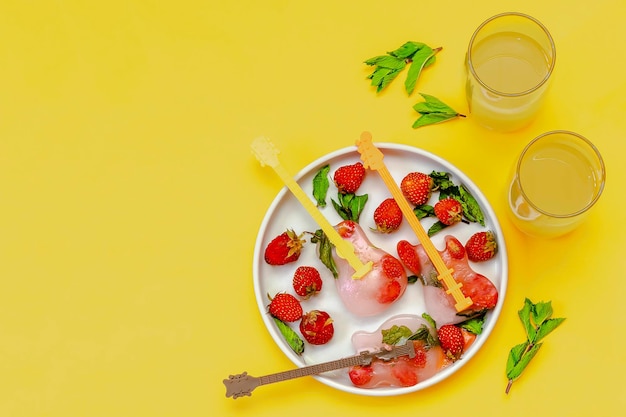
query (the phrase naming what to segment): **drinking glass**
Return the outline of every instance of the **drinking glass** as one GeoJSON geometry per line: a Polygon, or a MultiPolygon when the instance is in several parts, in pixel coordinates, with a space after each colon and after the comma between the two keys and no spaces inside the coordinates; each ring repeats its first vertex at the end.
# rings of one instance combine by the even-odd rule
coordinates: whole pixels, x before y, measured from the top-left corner
{"type": "Polygon", "coordinates": [[[520,230],[532,236],[545,237],[557,237],[572,231],[584,218],[590,209],[598,200],[603,190],[605,182],[605,166],[601,155],[596,147],[587,139],[579,134],[563,130],[557,130],[542,134],[531,141],[523,150],[514,168],[509,182],[508,199],[512,221],[520,230]]]}
{"type": "Polygon", "coordinates": [[[549,80],[555,65],[556,53],[554,41],[546,27],[536,19],[523,13],[509,12],[493,16],[481,24],[472,35],[466,55],[466,96],[471,117],[485,127],[496,131],[507,132],[520,129],[530,124],[537,114],[549,84],[549,80]]]}

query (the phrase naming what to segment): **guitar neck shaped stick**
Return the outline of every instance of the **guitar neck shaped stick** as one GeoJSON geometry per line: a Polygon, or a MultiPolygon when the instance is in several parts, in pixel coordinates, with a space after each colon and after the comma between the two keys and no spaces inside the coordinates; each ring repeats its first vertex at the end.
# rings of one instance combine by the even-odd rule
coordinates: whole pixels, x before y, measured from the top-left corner
{"type": "Polygon", "coordinates": [[[355,271],[352,277],[356,279],[361,278],[372,269],[372,262],[364,263],[357,257],[353,245],[349,242],[343,239],[313,203],[304,191],[283,166],[278,159],[278,150],[268,138],[262,137],[258,137],[252,142],[251,147],[253,152],[262,166],[267,165],[271,167],[278,175],[283,182],[324,232],[336,249],[337,255],[346,260],[355,271]]]}
{"type": "Polygon", "coordinates": [[[358,365],[368,365],[375,358],[387,361],[400,356],[408,356],[411,358],[415,357],[415,349],[412,341],[408,340],[406,344],[399,346],[394,346],[390,349],[382,349],[376,352],[363,352],[358,355],[354,356],[286,371],[280,372],[259,377],[254,377],[245,372],[238,375],[229,375],[229,379],[224,379],[223,382],[227,390],[226,396],[235,399],[244,396],[250,396],[253,390],[258,386],[316,374],[358,365]]]}
{"type": "Polygon", "coordinates": [[[360,138],[356,143],[357,147],[365,166],[378,172],[386,186],[399,206],[405,218],[414,232],[438,272],[438,279],[444,283],[446,287],[446,292],[454,297],[456,310],[460,311],[464,310],[473,304],[471,298],[465,296],[460,289],[463,285],[455,281],[452,275],[453,270],[448,268],[441,257],[439,252],[435,247],[397,184],[391,175],[383,160],[384,156],[380,150],[376,148],[372,141],[372,135],[368,132],[363,132],[360,138]]]}

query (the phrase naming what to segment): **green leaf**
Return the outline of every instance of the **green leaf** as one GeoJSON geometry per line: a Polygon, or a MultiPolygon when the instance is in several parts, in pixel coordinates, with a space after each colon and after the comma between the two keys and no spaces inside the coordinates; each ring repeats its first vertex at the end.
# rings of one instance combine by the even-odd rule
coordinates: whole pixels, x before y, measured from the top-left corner
{"type": "Polygon", "coordinates": [[[419,93],[426,100],[423,102],[419,102],[413,106],[414,110],[418,112],[421,116],[416,121],[413,125],[413,128],[423,127],[422,126],[444,122],[451,119],[464,116],[453,109],[435,97],[427,94],[419,93]]]}
{"type": "Polygon", "coordinates": [[[459,197],[458,199],[462,206],[464,216],[471,222],[476,222],[483,226],[485,225],[485,218],[480,206],[477,201],[469,191],[464,185],[460,185],[458,189],[459,193],[459,197]]]}
{"type": "Polygon", "coordinates": [[[404,69],[406,65],[406,61],[403,59],[388,55],[384,55],[382,56],[378,56],[365,61],[366,64],[371,65],[375,65],[382,68],[386,68],[394,70],[400,70],[404,69]]]}
{"type": "Polygon", "coordinates": [[[401,326],[394,325],[390,328],[381,330],[382,334],[382,342],[391,345],[395,345],[404,340],[406,340],[412,335],[412,331],[408,327],[403,325],[401,326]]]}
{"type": "Polygon", "coordinates": [[[551,318],[546,320],[545,320],[537,330],[536,337],[536,342],[541,340],[559,326],[565,319],[563,318],[551,318]]]}
{"type": "Polygon", "coordinates": [[[435,59],[434,55],[441,49],[433,49],[425,45],[419,48],[412,57],[412,62],[409,68],[405,82],[405,90],[410,97],[414,90],[422,70],[430,59],[435,59]]]}
{"type": "Polygon", "coordinates": [[[438,221],[431,225],[432,226],[428,229],[427,233],[429,237],[435,236],[434,235],[449,226],[445,224],[440,221],[438,221]]]}
{"type": "Polygon", "coordinates": [[[514,365],[507,373],[507,378],[510,380],[514,380],[518,378],[526,368],[527,366],[539,350],[543,343],[539,343],[533,345],[528,349],[524,351],[524,353],[514,365]]]}
{"type": "Polygon", "coordinates": [[[408,59],[416,52],[421,48],[425,46],[425,44],[417,42],[409,41],[394,51],[388,52],[388,54],[396,57],[402,59],[408,59]]]}
{"type": "MultiPolygon", "coordinates": [[[[506,372],[507,378],[512,379],[514,374],[513,373],[516,366],[520,361],[529,344],[528,342],[524,342],[515,346],[510,350],[507,361],[506,368],[506,372]]],[[[516,377],[520,375],[515,375],[516,377]]]]}
{"type": "Polygon", "coordinates": [[[430,205],[424,204],[425,205],[415,206],[413,210],[413,211],[417,218],[420,219],[431,217],[435,216],[434,209],[434,207],[430,205]]]}
{"type": "Polygon", "coordinates": [[[328,174],[331,167],[327,164],[320,169],[316,174],[313,179],[313,195],[319,207],[326,207],[326,200],[327,192],[329,188],[329,183],[328,174]]]}
{"type": "Polygon", "coordinates": [[[276,324],[279,330],[286,341],[290,347],[296,354],[301,355],[304,351],[304,342],[294,330],[285,323],[277,318],[273,317],[276,324]]]}
{"type": "Polygon", "coordinates": [[[473,318],[459,324],[461,328],[462,328],[476,335],[481,334],[484,326],[484,313],[482,316],[473,318]]]}
{"type": "Polygon", "coordinates": [[[441,123],[457,117],[457,115],[452,115],[436,113],[430,114],[424,114],[415,121],[412,126],[415,129],[425,126],[430,125],[441,123]]]}
{"type": "Polygon", "coordinates": [[[320,261],[329,269],[332,274],[334,278],[338,278],[338,270],[336,264],[332,255],[333,245],[332,243],[325,234],[322,229],[318,229],[311,238],[311,242],[317,245],[317,250],[320,261]]]}
{"type": "Polygon", "coordinates": [[[440,171],[441,172],[436,171],[432,171],[429,175],[433,180],[435,188],[441,192],[445,192],[447,193],[449,189],[453,189],[457,186],[450,180],[450,174],[446,172],[440,171]]]}
{"type": "Polygon", "coordinates": [[[361,214],[368,199],[368,194],[360,195],[356,195],[352,193],[343,194],[339,192],[337,196],[338,201],[331,199],[332,204],[335,209],[341,218],[345,220],[351,220],[358,223],[361,214]]]}
{"type": "Polygon", "coordinates": [[[418,281],[419,277],[415,275],[411,275],[407,276],[407,283],[409,284],[413,284],[418,281]]]}
{"type": "Polygon", "coordinates": [[[534,306],[532,302],[526,297],[524,305],[522,309],[518,311],[518,315],[524,327],[527,336],[527,340],[533,342],[536,334],[535,328],[531,321],[531,313],[534,306]]]}
{"type": "Polygon", "coordinates": [[[536,326],[540,326],[546,320],[552,316],[553,311],[550,300],[547,302],[539,302],[533,305],[532,312],[531,310],[533,320],[536,326]]]}

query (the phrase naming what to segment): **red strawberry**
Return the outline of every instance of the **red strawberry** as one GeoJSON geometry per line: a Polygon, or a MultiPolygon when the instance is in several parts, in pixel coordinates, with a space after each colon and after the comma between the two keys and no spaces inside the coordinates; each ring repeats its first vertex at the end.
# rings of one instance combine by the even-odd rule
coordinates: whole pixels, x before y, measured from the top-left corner
{"type": "Polygon", "coordinates": [[[402,293],[402,287],[400,283],[396,280],[391,280],[386,283],[381,289],[376,298],[379,303],[384,304],[391,303],[395,301],[402,293]]]}
{"type": "Polygon", "coordinates": [[[302,318],[303,310],[299,301],[295,296],[287,293],[278,293],[273,298],[268,294],[270,301],[268,308],[270,314],[280,320],[286,322],[293,322],[302,318]]]}
{"type": "Polygon", "coordinates": [[[434,184],[433,180],[429,175],[419,172],[411,172],[404,177],[401,182],[400,187],[404,195],[410,203],[417,206],[425,204],[430,198],[434,184]]]}
{"type": "Polygon", "coordinates": [[[264,258],[267,263],[271,265],[283,265],[295,261],[299,258],[303,245],[306,242],[292,230],[287,230],[273,239],[265,249],[264,258]]]}
{"type": "Polygon", "coordinates": [[[490,231],[482,231],[476,233],[469,238],[465,245],[465,247],[469,259],[476,262],[486,261],[494,257],[494,256],[497,251],[497,245],[494,233],[490,231]]]}
{"type": "Polygon", "coordinates": [[[400,240],[397,245],[397,252],[399,257],[401,261],[412,274],[419,275],[421,271],[421,265],[417,254],[415,249],[411,243],[405,240],[400,240]]]}
{"type": "Polygon", "coordinates": [[[443,350],[448,357],[454,360],[458,359],[463,352],[465,344],[465,339],[461,328],[451,324],[447,324],[440,327],[437,331],[440,344],[443,350]]]}
{"type": "Polygon", "coordinates": [[[366,172],[364,166],[360,161],[352,165],[345,165],[337,169],[334,174],[334,182],[340,193],[345,194],[350,194],[355,193],[362,183],[366,172]]]}
{"type": "Polygon", "coordinates": [[[448,252],[453,259],[463,259],[465,255],[465,249],[459,240],[452,236],[448,236],[445,240],[446,248],[448,252]]]}
{"type": "Polygon", "coordinates": [[[392,279],[404,277],[403,276],[405,273],[404,269],[401,263],[397,259],[390,255],[385,255],[381,260],[382,269],[387,278],[392,279]]]}
{"type": "Polygon", "coordinates": [[[333,336],[334,332],[333,320],[328,313],[320,310],[312,310],[311,312],[305,313],[300,322],[299,328],[301,333],[307,342],[314,345],[320,345],[328,343],[333,336]]]}
{"type": "Polygon", "coordinates": [[[307,298],[317,294],[322,288],[323,282],[319,272],[316,268],[309,266],[301,266],[296,269],[293,278],[293,287],[296,293],[300,296],[307,298]]]}
{"type": "Polygon", "coordinates": [[[390,233],[398,229],[402,222],[403,216],[400,208],[394,198],[387,198],[375,209],[374,216],[373,215],[377,230],[382,233],[390,233]]]}
{"type": "Polygon", "coordinates": [[[444,198],[436,203],[434,207],[434,212],[440,222],[446,225],[452,225],[457,223],[461,221],[462,217],[462,207],[459,201],[453,198],[444,198]]]}
{"type": "Polygon", "coordinates": [[[366,366],[358,365],[351,368],[349,372],[349,377],[352,383],[356,386],[362,386],[368,383],[372,378],[374,373],[373,368],[369,365],[366,366]]]}

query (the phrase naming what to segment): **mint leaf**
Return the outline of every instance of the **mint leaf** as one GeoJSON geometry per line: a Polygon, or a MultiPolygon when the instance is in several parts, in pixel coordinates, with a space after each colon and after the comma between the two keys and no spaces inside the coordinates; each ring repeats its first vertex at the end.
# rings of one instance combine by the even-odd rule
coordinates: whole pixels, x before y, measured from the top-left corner
{"type": "Polygon", "coordinates": [[[413,210],[414,213],[418,219],[422,219],[427,217],[431,217],[435,216],[434,209],[434,207],[430,205],[425,204],[420,206],[415,206],[413,210]]]}
{"type": "Polygon", "coordinates": [[[331,167],[327,164],[320,169],[316,174],[313,179],[313,195],[319,207],[326,207],[326,200],[327,192],[329,188],[329,182],[328,175],[331,167]]]}
{"type": "Polygon", "coordinates": [[[338,270],[336,264],[332,255],[332,251],[334,246],[323,231],[322,229],[318,229],[311,238],[311,242],[317,245],[317,250],[320,261],[329,269],[332,274],[334,278],[338,278],[338,270]]]}
{"type": "Polygon", "coordinates": [[[485,218],[483,213],[477,201],[465,186],[461,184],[458,189],[459,193],[459,198],[456,199],[462,204],[463,214],[468,221],[480,223],[483,227],[485,224],[485,218]]]}
{"type": "Polygon", "coordinates": [[[332,204],[336,211],[342,219],[354,221],[358,223],[361,214],[368,199],[368,195],[366,194],[358,196],[351,193],[343,194],[338,192],[337,197],[338,201],[331,199],[332,204]]]}
{"type": "Polygon", "coordinates": [[[477,335],[482,333],[483,328],[484,324],[484,314],[480,317],[473,318],[459,324],[461,328],[465,329],[469,332],[477,335]]]}
{"type": "Polygon", "coordinates": [[[301,355],[304,351],[304,342],[294,330],[285,323],[279,319],[273,317],[276,324],[283,337],[286,341],[290,347],[296,354],[301,355]]]}
{"type": "Polygon", "coordinates": [[[423,45],[411,56],[412,62],[409,68],[405,82],[405,89],[409,97],[413,92],[422,70],[429,61],[431,65],[435,60],[435,54],[443,48],[436,48],[434,50],[426,45],[423,45]]]}
{"type": "Polygon", "coordinates": [[[537,331],[536,336],[536,342],[541,340],[559,326],[565,319],[563,318],[555,318],[551,319],[548,319],[544,321],[537,331]]]}
{"type": "Polygon", "coordinates": [[[449,226],[439,221],[438,221],[431,225],[432,226],[428,229],[427,233],[429,237],[430,237],[449,226]]]}
{"type": "Polygon", "coordinates": [[[533,305],[531,301],[526,297],[524,305],[522,309],[518,311],[518,315],[524,327],[527,336],[527,340],[532,342],[535,338],[536,330],[531,321],[531,316],[533,305]]]}
{"type": "Polygon", "coordinates": [[[385,329],[381,330],[382,334],[382,342],[391,345],[395,345],[402,341],[402,340],[406,340],[412,335],[412,331],[408,327],[403,325],[401,326],[394,325],[389,329],[385,329]]]}
{"type": "Polygon", "coordinates": [[[524,349],[519,355],[519,349],[521,345],[516,346],[515,352],[511,351],[512,353],[509,357],[510,361],[507,362],[510,367],[507,372],[507,377],[511,382],[518,378],[536,354],[542,345],[541,343],[532,345],[526,344],[524,349]]]}
{"type": "Polygon", "coordinates": [[[418,42],[408,41],[400,47],[394,51],[388,52],[388,54],[396,57],[402,59],[408,59],[416,52],[421,48],[425,46],[425,44],[418,42]]]}
{"type": "Polygon", "coordinates": [[[413,106],[414,110],[420,114],[420,117],[413,123],[413,128],[418,128],[424,126],[444,122],[459,117],[465,117],[464,115],[459,113],[444,103],[436,97],[422,93],[419,94],[426,100],[423,102],[419,102],[413,106]]]}
{"type": "Polygon", "coordinates": [[[531,312],[533,320],[537,326],[541,326],[543,322],[552,316],[553,310],[550,301],[546,302],[539,302],[534,305],[531,312]]]}

